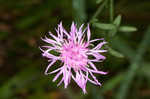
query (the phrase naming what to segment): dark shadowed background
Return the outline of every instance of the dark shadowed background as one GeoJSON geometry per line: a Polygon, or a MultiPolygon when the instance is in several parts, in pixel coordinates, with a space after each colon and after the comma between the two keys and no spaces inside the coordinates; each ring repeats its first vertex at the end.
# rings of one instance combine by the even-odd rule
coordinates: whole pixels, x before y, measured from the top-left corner
{"type": "MultiPolygon", "coordinates": [[[[150,0],[0,0],[0,99],[150,99],[150,28],[150,0]],[[108,51],[108,52],[104,54],[107,58],[104,62],[96,64],[98,69],[109,72],[108,75],[95,75],[103,85],[100,87],[94,85],[90,83],[87,83],[87,91],[88,93],[84,95],[81,89],[77,85],[73,80],[66,90],[63,88],[63,84],[58,87],[57,86],[58,81],[53,83],[52,78],[56,75],[44,75],[44,71],[48,64],[47,59],[41,56],[41,52],[38,47],[44,44],[46,44],[40,39],[46,35],[47,35],[48,31],[52,31],[55,35],[55,28],[60,21],[62,21],[65,28],[69,31],[72,20],[79,24],[85,23],[90,23],[92,39],[97,38],[105,38],[108,43],[105,47],[108,51]]],[[[50,70],[54,70],[56,66],[52,66],[54,67],[50,70]]]]}

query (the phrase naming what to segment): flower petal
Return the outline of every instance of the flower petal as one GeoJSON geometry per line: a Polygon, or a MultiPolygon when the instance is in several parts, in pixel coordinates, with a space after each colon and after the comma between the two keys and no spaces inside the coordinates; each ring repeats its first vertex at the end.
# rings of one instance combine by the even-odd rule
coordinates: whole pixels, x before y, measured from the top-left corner
{"type": "Polygon", "coordinates": [[[49,74],[48,71],[51,66],[57,61],[55,60],[53,60],[47,67],[45,71],[45,75],[48,75],[49,74]]]}
{"type": "Polygon", "coordinates": [[[89,25],[88,23],[87,32],[87,39],[88,37],[87,42],[91,41],[90,40],[91,34],[89,26],[89,25]]]}

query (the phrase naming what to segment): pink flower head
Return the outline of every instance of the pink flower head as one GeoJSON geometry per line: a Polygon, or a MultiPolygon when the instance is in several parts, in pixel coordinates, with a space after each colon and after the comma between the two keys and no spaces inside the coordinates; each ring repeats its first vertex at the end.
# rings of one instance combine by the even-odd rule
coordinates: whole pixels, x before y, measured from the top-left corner
{"type": "Polygon", "coordinates": [[[57,36],[53,35],[50,31],[49,34],[52,38],[52,39],[45,37],[43,40],[43,38],[41,39],[50,45],[46,46],[41,46],[45,49],[42,49],[40,48],[43,53],[41,54],[44,56],[48,58],[49,59],[48,61],[50,62],[45,71],[46,76],[47,75],[50,74],[57,73],[53,80],[54,81],[56,81],[59,76],[63,74],[62,78],[58,84],[58,87],[62,82],[64,83],[64,87],[67,88],[67,87],[70,82],[71,78],[77,83],[80,88],[82,88],[83,92],[86,93],[86,85],[87,81],[88,81],[96,85],[101,85],[94,75],[93,74],[93,73],[102,74],[107,74],[106,72],[100,71],[97,69],[93,62],[100,62],[106,58],[100,53],[106,52],[106,50],[100,49],[106,42],[102,39],[98,39],[90,40],[91,34],[89,26],[89,24],[86,29],[83,30],[83,24],[81,25],[79,29],[78,30],[76,24],[73,22],[71,26],[71,30],[69,34],[63,27],[61,22],[60,25],[59,23],[57,30],[56,28],[57,36]],[[58,60],[60,60],[63,64],[62,66],[55,70],[51,72],[48,72],[49,68],[58,60]],[[99,40],[103,41],[101,42],[95,47],[93,47],[92,42],[99,41],[99,40]],[[52,51],[60,54],[56,55],[52,54],[52,51]],[[85,36],[87,36],[87,39],[85,39],[85,36]]]}

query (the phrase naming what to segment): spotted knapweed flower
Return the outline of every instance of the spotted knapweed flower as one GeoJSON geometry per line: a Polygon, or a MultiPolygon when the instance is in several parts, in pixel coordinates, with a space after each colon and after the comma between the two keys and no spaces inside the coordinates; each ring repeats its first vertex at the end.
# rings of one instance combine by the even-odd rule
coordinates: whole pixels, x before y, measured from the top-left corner
{"type": "Polygon", "coordinates": [[[90,40],[91,34],[89,26],[89,23],[87,27],[88,28],[83,29],[83,23],[78,30],[76,24],[72,23],[71,27],[71,31],[68,33],[63,27],[61,21],[56,30],[57,34],[57,36],[53,35],[50,31],[49,34],[51,37],[51,39],[47,37],[41,39],[50,45],[46,46],[42,46],[42,48],[40,48],[43,53],[41,54],[45,57],[49,59],[47,60],[50,62],[45,71],[46,76],[47,75],[50,74],[57,73],[53,80],[53,82],[56,81],[59,76],[62,75],[62,77],[59,83],[58,82],[58,87],[62,82],[64,83],[64,87],[67,88],[68,84],[69,84],[71,79],[72,79],[77,83],[80,88],[82,88],[83,92],[86,93],[86,85],[87,81],[88,81],[96,85],[101,85],[94,75],[93,74],[93,73],[102,74],[107,74],[106,72],[100,71],[97,69],[93,62],[100,62],[106,58],[100,54],[107,51],[107,50],[100,49],[106,42],[105,43],[104,39],[98,39],[90,40]],[[48,72],[49,68],[58,60],[62,62],[63,63],[62,66],[51,72],[48,72]],[[93,47],[94,45],[90,43],[95,42],[96,41],[101,41],[97,46],[93,47]],[[54,52],[60,54],[54,54],[54,52]]]}

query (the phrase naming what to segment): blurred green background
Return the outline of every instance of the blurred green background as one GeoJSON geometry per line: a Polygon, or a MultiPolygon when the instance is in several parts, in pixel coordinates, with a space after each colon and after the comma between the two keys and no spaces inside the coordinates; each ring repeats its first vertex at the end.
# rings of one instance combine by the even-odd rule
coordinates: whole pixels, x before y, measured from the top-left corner
{"type": "Polygon", "coordinates": [[[150,40],[150,0],[0,0],[0,99],[150,99],[150,46],[149,48],[150,40]],[[96,75],[100,82],[104,85],[100,87],[89,83],[87,83],[87,91],[88,93],[84,95],[81,89],[80,89],[73,80],[67,89],[63,89],[63,84],[57,88],[57,80],[54,84],[52,81],[53,75],[44,76],[44,71],[48,64],[47,60],[41,56],[41,52],[38,47],[45,43],[40,39],[46,35],[47,35],[48,31],[52,31],[55,35],[55,28],[60,21],[62,21],[64,26],[69,32],[72,21],[74,21],[79,24],[84,23],[90,23],[92,35],[92,39],[96,38],[100,38],[104,37],[109,44],[105,46],[108,51],[109,52],[104,55],[108,58],[102,63],[96,64],[99,69],[110,72],[104,76],[100,75],[96,75]]]}

